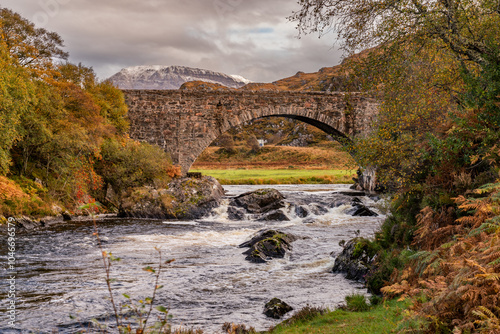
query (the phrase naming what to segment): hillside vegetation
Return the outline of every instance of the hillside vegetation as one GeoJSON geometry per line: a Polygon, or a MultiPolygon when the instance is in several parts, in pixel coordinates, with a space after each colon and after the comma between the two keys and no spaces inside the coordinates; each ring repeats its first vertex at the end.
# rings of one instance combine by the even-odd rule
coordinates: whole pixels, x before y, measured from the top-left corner
{"type": "Polygon", "coordinates": [[[42,29],[8,9],[2,8],[0,12],[0,114],[0,220],[5,216],[29,215],[33,216],[54,215],[66,210],[73,212],[82,204],[97,199],[104,203],[107,189],[111,186],[118,194],[130,187],[156,182],[165,182],[178,171],[171,166],[169,158],[160,148],[128,139],[127,109],[122,93],[108,82],[100,82],[91,68],[66,62],[68,55],[63,49],[63,42],[59,35],[42,29]]]}
{"type": "Polygon", "coordinates": [[[461,0],[445,1],[410,1],[353,2],[349,0],[329,1],[303,0],[300,9],[289,18],[297,23],[300,33],[321,32],[333,28],[340,33],[343,48],[349,53],[372,46],[363,56],[347,59],[344,64],[361,88],[380,97],[381,105],[376,129],[370,137],[356,140],[353,150],[361,166],[376,167],[378,179],[393,195],[391,213],[374,240],[359,242],[358,247],[377,257],[371,271],[367,276],[367,285],[373,293],[383,292],[386,297],[408,298],[413,304],[398,328],[400,332],[423,333],[500,333],[500,113],[500,14],[498,2],[483,0],[473,2],[461,0]]]}

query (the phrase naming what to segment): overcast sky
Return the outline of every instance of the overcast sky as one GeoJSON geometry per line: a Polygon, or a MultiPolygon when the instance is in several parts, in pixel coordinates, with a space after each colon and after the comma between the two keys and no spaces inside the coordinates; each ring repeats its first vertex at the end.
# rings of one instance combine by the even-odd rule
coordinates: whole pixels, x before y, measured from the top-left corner
{"type": "Polygon", "coordinates": [[[228,74],[239,74],[253,81],[270,82],[293,75],[298,71],[315,72],[322,67],[338,65],[341,54],[332,34],[319,39],[317,35],[309,35],[297,40],[295,24],[285,18],[300,7],[295,0],[8,0],[0,0],[1,6],[12,9],[39,26],[58,33],[64,40],[71,62],[92,66],[101,79],[105,79],[125,67],[140,65],[179,65],[219,71],[228,74]]]}

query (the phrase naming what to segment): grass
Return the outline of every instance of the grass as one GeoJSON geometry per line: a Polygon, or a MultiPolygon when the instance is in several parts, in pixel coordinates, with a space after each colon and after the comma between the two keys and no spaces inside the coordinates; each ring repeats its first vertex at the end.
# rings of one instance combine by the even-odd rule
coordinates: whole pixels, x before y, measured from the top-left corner
{"type": "Polygon", "coordinates": [[[394,299],[372,307],[369,311],[361,312],[351,312],[340,309],[323,314],[316,315],[312,319],[300,320],[300,319],[290,322],[285,322],[272,329],[269,333],[278,334],[328,334],[332,333],[339,334],[367,334],[394,333],[398,325],[403,319],[403,315],[408,306],[408,302],[399,302],[394,299]]]}
{"type": "Polygon", "coordinates": [[[200,172],[205,175],[212,176],[217,179],[222,184],[228,185],[245,184],[338,184],[353,183],[352,178],[356,175],[356,170],[323,170],[269,169],[250,169],[222,170],[200,169],[192,169],[191,172],[200,172]]]}

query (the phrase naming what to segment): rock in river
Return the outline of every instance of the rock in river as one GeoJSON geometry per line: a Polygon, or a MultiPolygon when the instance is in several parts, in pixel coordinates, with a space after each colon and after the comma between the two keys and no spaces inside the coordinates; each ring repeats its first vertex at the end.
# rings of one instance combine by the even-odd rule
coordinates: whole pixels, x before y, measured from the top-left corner
{"type": "Polygon", "coordinates": [[[293,308],[289,305],[281,300],[277,298],[273,298],[265,305],[264,314],[269,317],[276,319],[280,319],[283,315],[293,310],[293,308]]]}
{"type": "Polygon", "coordinates": [[[268,230],[261,233],[239,246],[240,248],[247,247],[251,248],[242,254],[247,255],[246,260],[257,263],[264,263],[273,258],[283,258],[288,250],[289,252],[292,248],[291,244],[297,237],[274,230],[268,230]]]}
{"type": "Polygon", "coordinates": [[[274,210],[261,216],[258,220],[263,221],[290,221],[290,220],[286,214],[281,210],[274,210]]]}
{"type": "Polygon", "coordinates": [[[231,201],[230,206],[240,207],[245,209],[249,213],[256,214],[260,214],[265,213],[285,207],[284,201],[284,197],[278,190],[272,189],[261,189],[254,191],[245,193],[240,195],[236,197],[231,201]]]}
{"type": "Polygon", "coordinates": [[[144,187],[136,188],[129,192],[124,198],[121,203],[119,213],[120,217],[148,218],[167,219],[198,219],[208,215],[213,209],[219,206],[224,192],[222,187],[217,180],[212,177],[205,176],[201,178],[185,178],[175,179],[164,189],[158,189],[151,187],[144,187]]]}
{"type": "Polygon", "coordinates": [[[353,239],[346,243],[342,252],[335,260],[334,266],[332,270],[335,273],[345,273],[347,279],[351,279],[361,281],[365,281],[365,276],[368,272],[374,260],[374,251],[369,248],[369,241],[366,239],[358,237],[353,239]]]}

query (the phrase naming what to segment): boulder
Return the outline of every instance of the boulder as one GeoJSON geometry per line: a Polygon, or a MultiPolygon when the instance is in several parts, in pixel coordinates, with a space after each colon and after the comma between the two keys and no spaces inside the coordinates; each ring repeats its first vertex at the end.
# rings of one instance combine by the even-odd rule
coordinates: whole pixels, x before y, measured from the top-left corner
{"type": "Polygon", "coordinates": [[[249,247],[251,248],[242,254],[247,255],[245,259],[251,262],[260,263],[264,263],[274,258],[282,258],[285,256],[286,252],[292,249],[291,243],[296,239],[296,237],[274,230],[268,230],[261,233],[254,237],[250,240],[241,244],[239,248],[249,247]]]}
{"type": "Polygon", "coordinates": [[[329,210],[325,207],[321,205],[317,204],[314,204],[310,206],[310,208],[313,214],[317,216],[323,215],[327,213],[328,211],[329,210]]]}
{"type": "Polygon", "coordinates": [[[295,212],[298,218],[304,218],[308,216],[309,214],[308,210],[302,206],[296,206],[295,208],[295,212]]]}
{"type": "Polygon", "coordinates": [[[346,213],[351,215],[354,216],[367,216],[374,217],[378,216],[378,214],[371,210],[363,204],[362,203],[354,202],[353,204],[353,208],[347,211],[346,213]]]}
{"type": "Polygon", "coordinates": [[[240,207],[245,209],[248,213],[255,214],[260,214],[265,213],[285,207],[284,201],[284,196],[278,191],[274,189],[262,189],[251,192],[248,192],[240,195],[232,199],[230,206],[240,207]]]}
{"type": "Polygon", "coordinates": [[[346,274],[346,278],[359,281],[365,281],[365,276],[368,272],[374,260],[374,253],[368,248],[369,243],[367,239],[358,237],[351,240],[345,244],[342,252],[335,260],[332,272],[337,273],[342,273],[346,274]]]}
{"type": "Polygon", "coordinates": [[[134,189],[124,196],[120,205],[119,213],[119,217],[149,218],[164,219],[198,219],[207,216],[212,210],[220,205],[224,192],[222,187],[217,180],[212,177],[206,176],[199,179],[187,178],[183,178],[175,179],[167,185],[166,189],[157,189],[153,187],[142,187],[134,189]]]}
{"type": "Polygon", "coordinates": [[[274,210],[262,216],[257,220],[262,221],[290,221],[290,220],[286,214],[281,210],[274,210]]]}
{"type": "Polygon", "coordinates": [[[228,207],[227,214],[228,212],[228,219],[233,220],[244,220],[245,218],[245,212],[241,209],[234,207],[228,207]]]}
{"type": "Polygon", "coordinates": [[[284,315],[289,312],[293,310],[293,308],[289,305],[281,300],[277,298],[274,298],[265,304],[264,313],[267,316],[275,319],[279,319],[284,315]]]}

